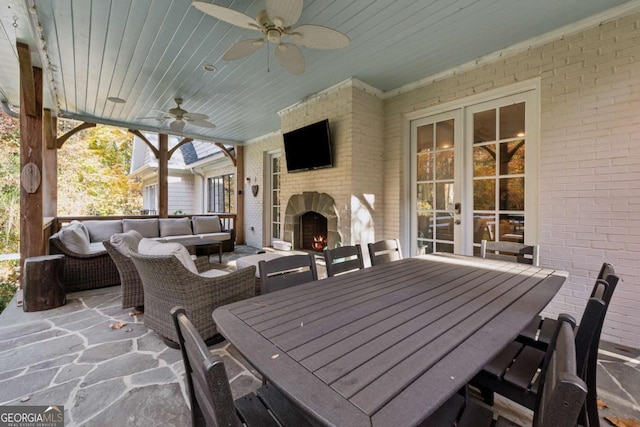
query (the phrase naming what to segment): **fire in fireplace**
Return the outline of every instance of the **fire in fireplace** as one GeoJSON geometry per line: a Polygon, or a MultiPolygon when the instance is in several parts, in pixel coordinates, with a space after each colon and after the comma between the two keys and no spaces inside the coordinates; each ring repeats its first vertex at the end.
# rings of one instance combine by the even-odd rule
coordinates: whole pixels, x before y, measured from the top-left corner
{"type": "Polygon", "coordinates": [[[327,218],[316,212],[311,211],[300,216],[300,241],[299,248],[309,250],[321,251],[327,246],[327,218]]]}

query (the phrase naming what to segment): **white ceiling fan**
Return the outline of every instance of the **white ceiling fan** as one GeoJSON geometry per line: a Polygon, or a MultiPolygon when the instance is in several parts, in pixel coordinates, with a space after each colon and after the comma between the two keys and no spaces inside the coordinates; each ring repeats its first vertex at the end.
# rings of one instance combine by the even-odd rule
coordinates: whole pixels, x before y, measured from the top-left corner
{"type": "Polygon", "coordinates": [[[260,12],[255,19],[235,10],[213,4],[197,1],[191,3],[197,9],[220,20],[243,28],[256,30],[262,33],[262,38],[243,40],[232,45],[223,55],[223,59],[230,60],[242,58],[252,54],[262,47],[268,41],[276,44],[275,56],[282,67],[294,74],[299,74],[305,71],[305,65],[303,53],[297,45],[315,49],[333,49],[346,47],[351,40],[345,34],[333,29],[316,25],[303,25],[291,28],[299,20],[303,7],[303,0],[266,0],[266,9],[260,12]],[[290,39],[293,43],[286,42],[282,40],[290,39]]]}
{"type": "Polygon", "coordinates": [[[190,113],[180,107],[183,102],[182,98],[175,98],[174,100],[177,105],[175,108],[172,108],[167,112],[159,110],[153,109],[153,111],[158,111],[164,115],[160,117],[141,117],[140,120],[147,119],[155,119],[161,121],[172,119],[169,126],[172,131],[181,132],[184,128],[186,123],[196,126],[214,129],[216,125],[208,121],[208,115],[197,113],[190,113]]]}

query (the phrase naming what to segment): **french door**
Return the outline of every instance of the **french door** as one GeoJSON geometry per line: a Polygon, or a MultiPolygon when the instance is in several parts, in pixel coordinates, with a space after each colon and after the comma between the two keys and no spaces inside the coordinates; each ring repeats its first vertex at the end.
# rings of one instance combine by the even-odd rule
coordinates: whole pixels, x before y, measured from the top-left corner
{"type": "Polygon", "coordinates": [[[268,191],[269,196],[268,200],[267,219],[266,223],[269,224],[269,230],[267,242],[267,246],[271,246],[273,241],[282,238],[281,207],[281,200],[280,196],[281,184],[281,156],[280,152],[272,152],[268,154],[268,167],[269,186],[268,191]]]}
{"type": "Polygon", "coordinates": [[[461,106],[450,111],[431,115],[411,121],[411,164],[412,172],[411,207],[412,253],[446,252],[478,255],[481,240],[510,241],[536,243],[538,192],[537,186],[538,114],[535,91],[531,90],[517,94],[461,106]]]}

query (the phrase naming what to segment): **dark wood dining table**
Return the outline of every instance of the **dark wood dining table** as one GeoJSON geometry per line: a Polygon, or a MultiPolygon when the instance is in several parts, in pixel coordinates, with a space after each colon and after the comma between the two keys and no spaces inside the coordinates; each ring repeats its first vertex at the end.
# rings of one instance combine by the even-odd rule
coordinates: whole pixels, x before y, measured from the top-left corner
{"type": "Polygon", "coordinates": [[[220,307],[212,313],[218,329],[260,373],[320,425],[401,427],[419,424],[464,386],[474,375],[518,334],[552,299],[566,279],[566,273],[529,265],[444,254],[433,254],[404,259],[305,284],[220,307]]]}

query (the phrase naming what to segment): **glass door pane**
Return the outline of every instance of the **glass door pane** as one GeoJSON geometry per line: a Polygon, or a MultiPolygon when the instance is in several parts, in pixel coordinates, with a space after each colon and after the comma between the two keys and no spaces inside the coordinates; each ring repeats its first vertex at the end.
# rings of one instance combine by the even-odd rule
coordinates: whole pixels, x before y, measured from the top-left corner
{"type": "Polygon", "coordinates": [[[279,153],[270,155],[270,173],[271,181],[270,179],[271,195],[270,199],[271,207],[271,242],[274,239],[280,239],[282,230],[281,217],[280,181],[281,175],[281,157],[279,153]]]}
{"type": "Polygon", "coordinates": [[[417,253],[422,254],[436,252],[455,252],[456,234],[456,197],[458,197],[456,182],[456,140],[458,136],[456,130],[456,119],[450,114],[420,120],[412,123],[412,135],[414,151],[413,163],[415,167],[414,183],[415,205],[415,221],[417,233],[417,253]]]}
{"type": "Polygon", "coordinates": [[[528,154],[526,128],[526,102],[502,99],[470,108],[472,129],[469,130],[472,136],[473,228],[473,240],[474,254],[479,254],[480,240],[525,242],[525,227],[527,216],[525,212],[525,161],[528,154]]]}

